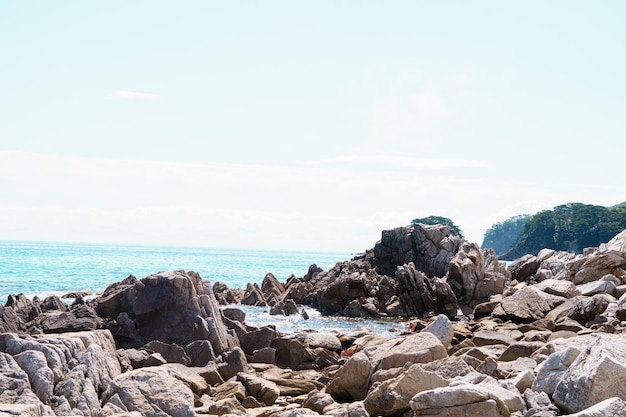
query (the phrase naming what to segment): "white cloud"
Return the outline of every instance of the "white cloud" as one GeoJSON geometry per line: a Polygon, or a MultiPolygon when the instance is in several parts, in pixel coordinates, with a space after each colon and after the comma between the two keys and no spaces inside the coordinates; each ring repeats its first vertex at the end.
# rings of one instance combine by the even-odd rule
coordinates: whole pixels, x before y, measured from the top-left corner
{"type": "Polygon", "coordinates": [[[538,203],[555,205],[573,201],[617,203],[615,195],[626,195],[626,189],[583,188],[575,184],[509,183],[495,175],[473,177],[473,173],[486,165],[483,161],[440,160],[387,156],[348,156],[328,159],[325,163],[298,165],[194,164],[70,157],[18,152],[0,151],[0,230],[4,239],[44,240],[259,248],[358,252],[372,247],[379,238],[381,230],[408,224],[413,218],[440,215],[450,218],[463,229],[468,239],[480,243],[485,230],[495,223],[515,214],[522,214],[538,203]],[[458,168],[462,171],[441,170],[442,166],[458,168]],[[411,169],[415,165],[429,168],[411,169]]]}
{"type": "Polygon", "coordinates": [[[160,100],[160,96],[156,94],[139,92],[119,90],[107,96],[106,98],[112,100],[135,100],[152,101],[156,101],[160,100]]]}

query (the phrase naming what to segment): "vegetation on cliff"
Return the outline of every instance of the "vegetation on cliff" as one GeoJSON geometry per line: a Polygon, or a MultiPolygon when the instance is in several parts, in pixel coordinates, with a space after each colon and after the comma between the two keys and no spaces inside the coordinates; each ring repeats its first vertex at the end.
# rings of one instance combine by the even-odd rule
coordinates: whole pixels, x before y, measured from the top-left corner
{"type": "Polygon", "coordinates": [[[458,226],[454,224],[452,220],[448,218],[440,216],[430,216],[423,218],[416,218],[411,221],[411,225],[419,224],[434,225],[442,224],[451,227],[460,237],[464,237],[462,230],[458,226]]]}
{"type": "Polygon", "coordinates": [[[569,203],[555,207],[551,210],[544,210],[530,217],[517,216],[495,225],[486,232],[482,247],[492,247],[499,254],[501,259],[514,259],[528,253],[536,255],[543,248],[579,253],[586,247],[594,247],[609,240],[618,233],[626,228],[626,202],[610,207],[577,203],[569,203]],[[507,251],[505,245],[507,241],[512,243],[507,251]],[[503,246],[493,247],[494,242],[503,246]],[[518,229],[521,224],[522,228],[518,229]]]}

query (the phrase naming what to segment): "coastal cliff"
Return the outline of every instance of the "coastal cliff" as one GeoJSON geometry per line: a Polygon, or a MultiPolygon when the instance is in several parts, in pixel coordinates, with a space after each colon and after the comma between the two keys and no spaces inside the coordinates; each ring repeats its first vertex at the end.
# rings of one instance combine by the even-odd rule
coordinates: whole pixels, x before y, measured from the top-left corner
{"type": "Polygon", "coordinates": [[[261,286],[252,284],[244,291],[211,284],[192,271],[161,272],[138,280],[133,276],[111,286],[95,299],[86,301],[79,297],[68,307],[55,297],[30,300],[21,295],[11,296],[0,310],[0,415],[43,416],[186,416],[209,415],[299,416],[440,416],[479,415],[487,417],[532,416],[626,416],[626,331],[626,230],[598,248],[589,248],[578,254],[549,250],[519,258],[506,268],[494,254],[462,239],[450,228],[420,225],[386,231],[374,248],[350,261],[341,262],[326,272],[312,265],[304,278],[292,277],[284,284],[268,273],[261,286]],[[404,317],[405,332],[395,335],[378,335],[365,329],[343,334],[315,332],[279,333],[273,326],[253,327],[246,324],[245,313],[235,306],[219,307],[218,302],[243,300],[273,308],[276,314],[300,314],[298,304],[310,305],[332,315],[404,317]]]}

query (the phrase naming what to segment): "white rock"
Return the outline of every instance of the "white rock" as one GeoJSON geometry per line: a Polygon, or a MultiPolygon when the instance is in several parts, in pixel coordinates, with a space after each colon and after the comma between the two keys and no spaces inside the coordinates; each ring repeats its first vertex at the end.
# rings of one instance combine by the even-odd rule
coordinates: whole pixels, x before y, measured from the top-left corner
{"type": "Polygon", "coordinates": [[[427,332],[431,333],[437,337],[442,343],[447,350],[454,336],[454,329],[450,321],[446,315],[440,314],[435,320],[424,328],[421,332],[427,332]]]}

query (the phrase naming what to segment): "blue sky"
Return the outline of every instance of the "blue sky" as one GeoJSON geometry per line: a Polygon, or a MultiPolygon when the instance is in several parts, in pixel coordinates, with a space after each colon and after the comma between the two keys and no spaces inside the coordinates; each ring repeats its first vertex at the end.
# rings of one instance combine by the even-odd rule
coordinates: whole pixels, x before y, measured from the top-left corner
{"type": "Polygon", "coordinates": [[[495,222],[569,202],[610,205],[625,201],[626,61],[626,4],[618,1],[440,2],[405,1],[387,2],[291,2],[25,1],[0,3],[0,239],[14,239],[349,251],[357,252],[373,246],[383,229],[408,224],[412,218],[439,214],[453,219],[471,241],[481,242],[485,230],[495,222]]]}

